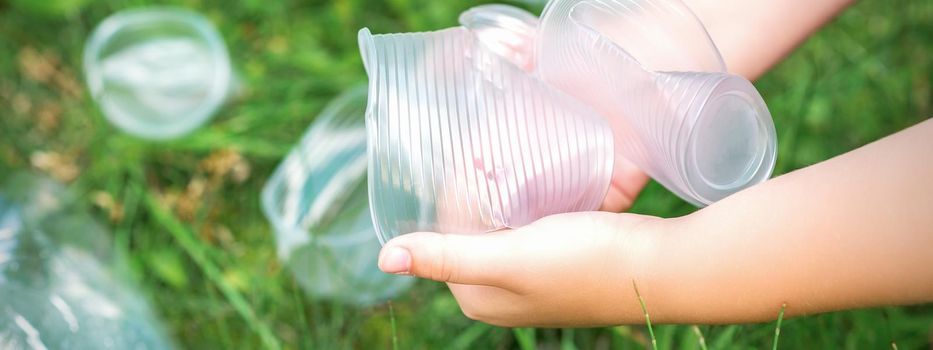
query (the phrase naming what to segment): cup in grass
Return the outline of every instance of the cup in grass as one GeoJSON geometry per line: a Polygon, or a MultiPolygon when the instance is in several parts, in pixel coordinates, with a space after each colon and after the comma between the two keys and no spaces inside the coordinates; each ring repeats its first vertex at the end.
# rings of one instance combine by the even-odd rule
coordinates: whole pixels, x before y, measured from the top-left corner
{"type": "Polygon", "coordinates": [[[329,104],[308,129],[299,143],[280,164],[262,191],[262,207],[275,232],[279,257],[292,273],[300,286],[312,297],[363,306],[384,301],[407,289],[413,282],[412,278],[383,274],[376,265],[380,248],[370,214],[367,184],[366,128],[364,122],[364,112],[366,105],[366,86],[360,86],[346,92],[329,104]]]}
{"type": "Polygon", "coordinates": [[[175,8],[145,8],[119,12],[105,19],[94,31],[86,43],[84,53],[84,69],[89,90],[106,118],[121,130],[136,136],[149,139],[169,139],[189,133],[210,119],[223,104],[234,89],[235,80],[227,50],[219,33],[205,17],[187,10],[175,8]]]}

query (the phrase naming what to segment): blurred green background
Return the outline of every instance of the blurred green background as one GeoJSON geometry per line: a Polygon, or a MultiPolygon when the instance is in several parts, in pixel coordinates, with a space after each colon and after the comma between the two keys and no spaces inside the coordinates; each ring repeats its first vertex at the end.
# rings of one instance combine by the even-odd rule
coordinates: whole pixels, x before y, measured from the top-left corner
{"type": "MultiPolygon", "coordinates": [[[[259,209],[259,190],[274,167],[328,100],[354,83],[365,81],[356,43],[356,31],[365,25],[377,33],[439,29],[455,25],[458,13],[479,3],[462,0],[313,1],[193,0],[168,2],[206,14],[223,34],[247,92],[227,105],[207,126],[183,138],[166,142],[148,142],[124,135],[105,121],[87,93],[80,68],[83,43],[96,24],[117,10],[156,4],[149,0],[0,0],[0,182],[12,171],[30,169],[67,182],[99,219],[109,224],[114,234],[114,251],[129,262],[124,272],[145,290],[173,337],[184,348],[388,348],[397,340],[398,348],[541,348],[545,349],[638,348],[650,346],[646,327],[640,325],[592,329],[503,329],[467,320],[443,284],[420,281],[411,292],[387,304],[360,310],[307,298],[276,258],[273,236],[259,209]]],[[[933,64],[933,1],[874,1],[860,2],[812,38],[784,62],[756,83],[772,111],[780,140],[777,173],[785,173],[838,155],[918,122],[931,115],[933,64]]],[[[887,348],[912,349],[929,348],[933,337],[933,309],[930,305],[850,311],[785,320],[781,329],[780,348],[887,348]]],[[[693,326],[655,326],[658,348],[697,349],[704,343],[711,349],[771,347],[776,324],[693,326]]],[[[634,211],[659,216],[679,216],[695,210],[653,182],[638,201],[634,211]]],[[[537,13],[541,6],[512,2],[537,13]]]]}

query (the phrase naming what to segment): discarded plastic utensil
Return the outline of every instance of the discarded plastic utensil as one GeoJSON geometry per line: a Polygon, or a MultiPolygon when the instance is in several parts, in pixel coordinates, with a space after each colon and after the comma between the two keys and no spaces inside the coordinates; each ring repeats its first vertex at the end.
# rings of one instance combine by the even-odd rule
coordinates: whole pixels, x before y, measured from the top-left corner
{"type": "Polygon", "coordinates": [[[329,104],[308,129],[299,143],[282,162],[264,187],[262,194],[262,208],[275,231],[279,257],[289,268],[301,287],[311,296],[359,305],[366,305],[383,301],[407,289],[414,282],[411,278],[384,274],[377,269],[377,257],[380,246],[375,236],[366,193],[366,130],[364,122],[364,112],[366,105],[366,87],[360,86],[344,93],[329,104]]]}
{"type": "Polygon", "coordinates": [[[0,196],[0,301],[0,348],[63,349],[170,349],[172,344],[166,338],[148,305],[138,292],[113,276],[109,265],[86,246],[74,243],[83,238],[98,241],[107,234],[97,225],[81,225],[94,220],[76,220],[78,213],[62,213],[73,209],[66,193],[57,191],[62,188],[49,180],[26,180],[21,176],[15,180],[16,190],[12,197],[5,196],[13,186],[8,182],[0,196]],[[71,243],[62,239],[72,235],[71,243]],[[53,223],[62,220],[62,226],[53,223]]]}
{"type": "Polygon", "coordinates": [[[766,179],[772,171],[776,153],[776,139],[769,111],[753,86],[746,79],[726,73],[724,63],[702,25],[679,0],[551,0],[539,21],[525,11],[502,5],[483,5],[465,12],[460,19],[462,26],[435,32],[372,35],[367,28],[360,31],[360,48],[370,81],[367,120],[369,130],[370,190],[374,224],[382,242],[404,233],[423,230],[442,232],[482,232],[523,225],[551,213],[596,210],[607,193],[614,161],[630,160],[680,197],[697,205],[706,205],[766,179]]]}
{"type": "Polygon", "coordinates": [[[153,139],[173,138],[190,132],[210,119],[234,89],[235,81],[226,47],[220,35],[207,19],[192,11],[170,8],[149,8],[123,11],[108,17],[95,30],[86,44],[84,52],[84,69],[90,91],[106,118],[119,128],[136,136],[153,139]]]}

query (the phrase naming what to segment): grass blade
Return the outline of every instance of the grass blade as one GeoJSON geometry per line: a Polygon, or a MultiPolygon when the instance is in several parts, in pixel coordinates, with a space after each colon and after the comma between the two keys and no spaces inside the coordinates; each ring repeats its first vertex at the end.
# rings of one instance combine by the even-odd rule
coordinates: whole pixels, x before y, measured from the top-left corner
{"type": "Polygon", "coordinates": [[[512,330],[515,337],[519,344],[519,347],[523,350],[532,350],[536,349],[535,338],[535,328],[513,328],[512,330]]]}
{"type": "Polygon", "coordinates": [[[280,349],[281,347],[269,326],[260,321],[243,296],[232,286],[224,280],[221,272],[217,265],[209,259],[200,243],[196,239],[191,231],[173,215],[159,204],[151,193],[146,192],[145,197],[146,205],[156,221],[168,231],[212,283],[214,283],[227,300],[246,322],[249,328],[259,335],[265,347],[269,349],[280,349]]]}
{"type": "Polygon", "coordinates": [[[391,301],[388,301],[388,305],[390,320],[390,327],[392,335],[392,346],[393,350],[399,350],[398,342],[397,329],[396,319],[393,306],[391,301]]]}
{"type": "Polygon", "coordinates": [[[448,348],[452,350],[471,349],[478,347],[473,345],[476,340],[489,331],[492,327],[484,323],[477,322],[468,328],[450,343],[448,348]]]}
{"type": "Polygon", "coordinates": [[[656,337],[654,333],[649,314],[646,307],[644,300],[640,294],[636,284],[633,279],[633,287],[645,317],[647,329],[648,329],[649,335],[651,341],[652,349],[657,350],[658,348],[656,337]]]}
{"type": "Polygon", "coordinates": [[[576,350],[577,348],[574,343],[574,329],[570,328],[561,330],[561,350],[576,350]]]}
{"type": "Polygon", "coordinates": [[[693,325],[691,328],[696,335],[698,339],[699,345],[701,350],[705,350],[709,349],[707,347],[705,338],[703,334],[697,325],[693,325]]]}
{"type": "Polygon", "coordinates": [[[786,307],[786,303],[783,303],[777,319],[774,335],[772,350],[777,350],[778,346],[778,342],[783,319],[786,307]]]}

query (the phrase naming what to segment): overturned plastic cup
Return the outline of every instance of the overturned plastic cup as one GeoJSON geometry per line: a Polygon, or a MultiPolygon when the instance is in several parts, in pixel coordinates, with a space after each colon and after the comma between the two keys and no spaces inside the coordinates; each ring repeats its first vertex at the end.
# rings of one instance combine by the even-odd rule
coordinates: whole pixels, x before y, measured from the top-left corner
{"type": "Polygon", "coordinates": [[[235,83],[227,50],[221,36],[209,21],[201,15],[187,10],[172,8],[147,8],[119,12],[105,19],[94,31],[85,45],[84,54],[84,67],[86,79],[91,93],[106,118],[117,127],[136,136],[152,139],[167,139],[183,135],[199,127],[212,117],[223,104],[234,89],[235,83]]]}
{"type": "Polygon", "coordinates": [[[407,289],[413,282],[413,278],[384,274],[378,269],[377,259],[380,248],[371,219],[367,190],[366,130],[364,120],[367,94],[365,86],[359,86],[342,94],[329,104],[308,129],[299,143],[280,164],[262,191],[262,208],[275,231],[279,258],[286,264],[302,288],[311,296],[359,305],[369,305],[388,299],[407,289]]]}
{"type": "Polygon", "coordinates": [[[764,101],[752,84],[742,77],[728,73],[718,50],[702,24],[685,4],[678,0],[551,0],[542,14],[536,45],[536,72],[542,79],[595,109],[610,122],[616,141],[616,154],[631,161],[663,185],[684,199],[698,206],[708,205],[740,190],[763,181],[771,175],[776,157],[776,136],[771,116],[764,101]]]}
{"type": "Polygon", "coordinates": [[[373,35],[365,28],[359,34],[360,49],[369,78],[369,105],[367,109],[370,155],[370,195],[374,222],[382,242],[410,231],[473,233],[520,226],[550,214],[598,209],[610,185],[614,164],[632,162],[683,199],[701,207],[768,178],[776,156],[776,138],[769,111],[754,87],[744,78],[726,73],[722,58],[703,27],[686,6],[676,0],[612,0],[606,1],[552,0],[539,20],[523,10],[503,5],[484,5],[469,10],[460,16],[461,26],[434,32],[373,35]]]}

